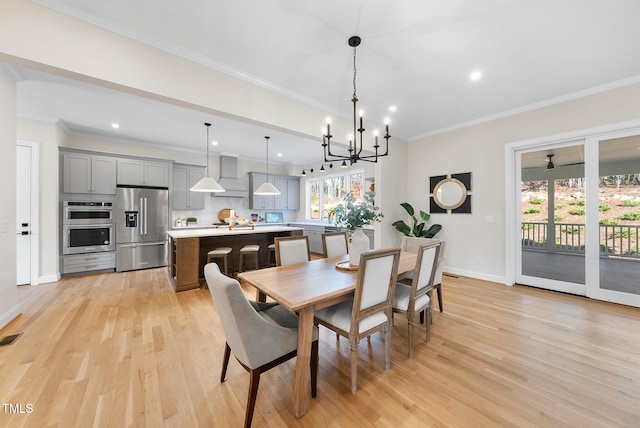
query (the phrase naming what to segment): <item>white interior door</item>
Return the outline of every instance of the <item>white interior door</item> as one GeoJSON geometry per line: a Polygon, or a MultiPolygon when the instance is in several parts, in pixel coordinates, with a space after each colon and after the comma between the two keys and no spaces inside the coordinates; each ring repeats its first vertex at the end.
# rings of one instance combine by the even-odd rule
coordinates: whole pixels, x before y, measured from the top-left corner
{"type": "Polygon", "coordinates": [[[16,145],[16,188],[17,192],[16,197],[16,241],[17,285],[22,285],[31,284],[31,267],[32,237],[31,233],[32,223],[31,213],[32,175],[31,167],[32,163],[32,148],[28,146],[16,145]]]}

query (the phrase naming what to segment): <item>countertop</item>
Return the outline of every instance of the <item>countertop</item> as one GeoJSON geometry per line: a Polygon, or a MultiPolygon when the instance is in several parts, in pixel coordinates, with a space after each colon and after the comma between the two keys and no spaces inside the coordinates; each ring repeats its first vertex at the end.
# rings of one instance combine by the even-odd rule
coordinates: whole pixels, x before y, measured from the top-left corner
{"type": "Polygon", "coordinates": [[[261,226],[254,229],[242,227],[229,229],[230,228],[193,228],[168,231],[167,235],[175,239],[182,238],[196,238],[203,237],[224,236],[244,234],[255,234],[275,232],[279,232],[298,231],[303,229],[299,227],[279,226],[261,226]]]}

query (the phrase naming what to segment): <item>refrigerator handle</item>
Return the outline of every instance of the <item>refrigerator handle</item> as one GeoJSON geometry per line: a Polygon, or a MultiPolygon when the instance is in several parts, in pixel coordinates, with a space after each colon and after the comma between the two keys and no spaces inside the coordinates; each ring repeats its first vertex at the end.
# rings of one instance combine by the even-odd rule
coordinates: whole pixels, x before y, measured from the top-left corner
{"type": "Polygon", "coordinates": [[[147,235],[148,217],[148,213],[147,206],[148,198],[145,197],[144,200],[144,235],[147,235]]]}
{"type": "Polygon", "coordinates": [[[144,198],[140,197],[139,205],[140,209],[139,218],[139,233],[141,236],[144,235],[144,220],[145,216],[144,209],[144,198]]]}

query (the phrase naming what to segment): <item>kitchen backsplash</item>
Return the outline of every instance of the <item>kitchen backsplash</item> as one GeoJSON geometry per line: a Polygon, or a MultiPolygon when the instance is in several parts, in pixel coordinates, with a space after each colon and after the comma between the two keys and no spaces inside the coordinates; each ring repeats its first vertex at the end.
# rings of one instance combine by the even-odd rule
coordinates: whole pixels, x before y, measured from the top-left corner
{"type": "MultiPolygon", "coordinates": [[[[189,217],[194,217],[198,219],[197,224],[204,226],[219,222],[218,217],[219,210],[227,209],[235,210],[236,216],[251,219],[251,214],[257,214],[263,218],[265,217],[265,212],[275,210],[251,210],[248,208],[249,198],[228,198],[217,196],[207,196],[205,199],[205,209],[199,210],[173,210],[171,218],[171,226],[174,227],[178,218],[185,220],[189,217]]],[[[286,211],[277,210],[283,213],[283,222],[293,221],[299,218],[298,211],[286,211]]]]}

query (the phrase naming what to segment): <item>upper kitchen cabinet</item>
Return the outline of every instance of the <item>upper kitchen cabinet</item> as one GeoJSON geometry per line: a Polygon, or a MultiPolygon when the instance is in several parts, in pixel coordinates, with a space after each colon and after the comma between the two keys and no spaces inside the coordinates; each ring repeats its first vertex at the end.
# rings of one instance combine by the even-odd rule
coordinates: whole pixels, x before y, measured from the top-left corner
{"type": "Polygon", "coordinates": [[[255,172],[250,172],[250,209],[267,209],[298,210],[300,207],[300,181],[299,177],[293,176],[270,175],[269,180],[281,193],[280,195],[270,196],[260,196],[253,193],[261,184],[265,183],[267,179],[266,174],[255,172]]]}
{"type": "Polygon", "coordinates": [[[63,193],[76,193],[115,194],[116,184],[116,158],[91,154],[71,152],[63,152],[62,156],[63,162],[62,168],[63,174],[63,193]]]}
{"type": "Polygon", "coordinates": [[[205,202],[204,197],[206,193],[200,192],[190,192],[191,187],[199,181],[205,175],[205,168],[200,166],[182,165],[174,164],[172,174],[172,207],[174,210],[185,209],[204,209],[205,202]]]}
{"type": "Polygon", "coordinates": [[[161,162],[133,159],[117,159],[117,185],[147,186],[162,187],[168,188],[170,183],[169,170],[170,172],[170,162],[161,162]]]}
{"type": "MultiPolygon", "coordinates": [[[[274,200],[274,196],[255,195],[254,191],[267,181],[267,175],[263,173],[249,172],[249,196],[250,200],[249,207],[251,209],[275,209],[274,200]]],[[[274,183],[274,176],[269,176],[269,182],[274,183]]]]}

